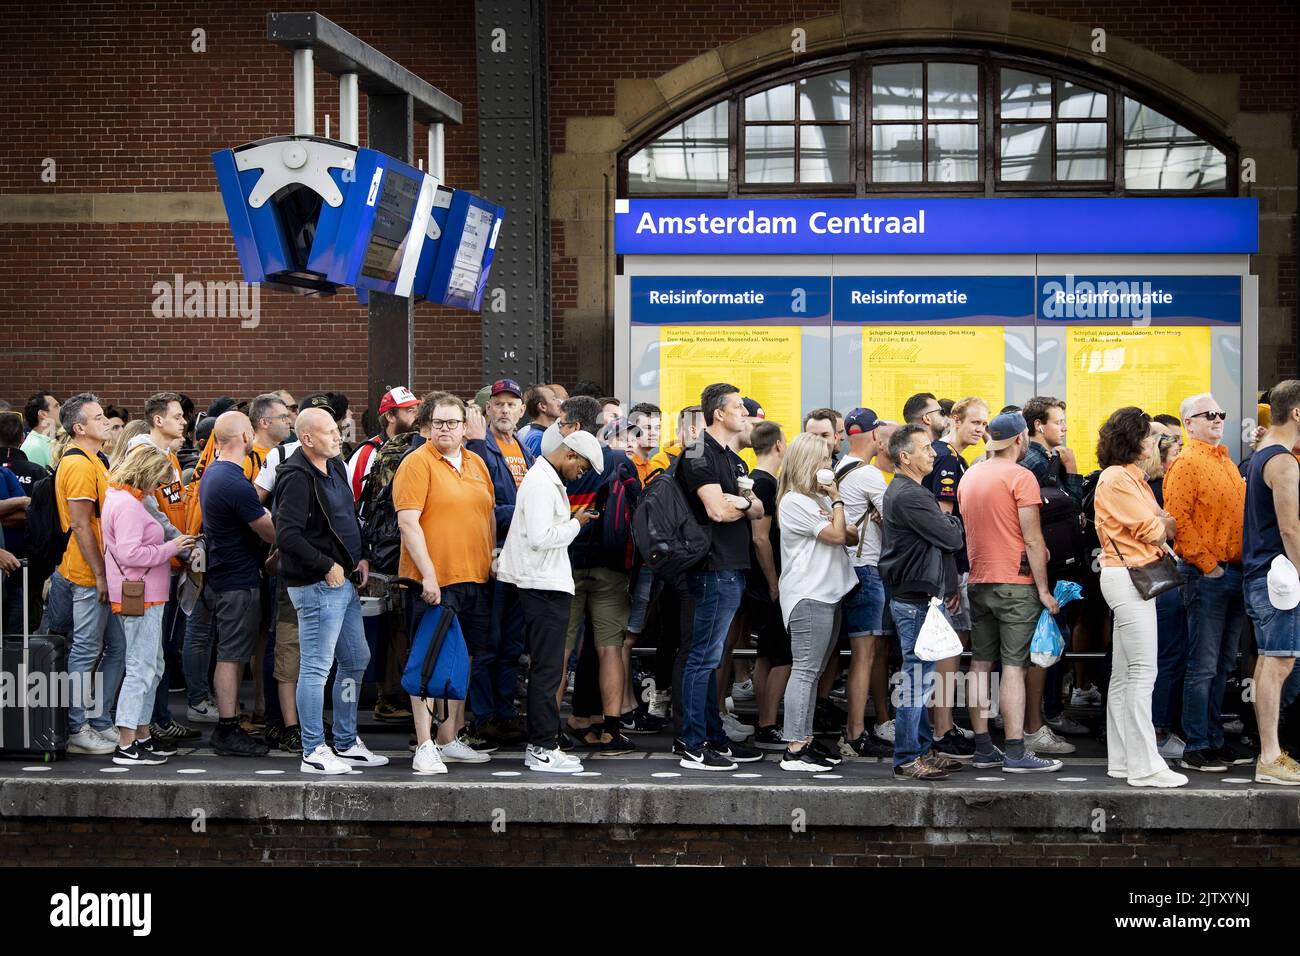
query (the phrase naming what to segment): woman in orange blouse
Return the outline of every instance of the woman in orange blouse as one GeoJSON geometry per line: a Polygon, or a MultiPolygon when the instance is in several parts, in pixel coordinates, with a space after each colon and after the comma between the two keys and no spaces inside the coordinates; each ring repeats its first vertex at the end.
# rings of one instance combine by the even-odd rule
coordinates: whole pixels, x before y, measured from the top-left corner
{"type": "Polygon", "coordinates": [[[1113,613],[1112,668],[1107,705],[1108,776],[1126,779],[1130,785],[1140,787],[1178,787],[1187,783],[1187,776],[1171,771],[1159,753],[1151,715],[1152,693],[1157,673],[1157,616],[1155,600],[1143,599],[1132,583],[1127,569],[1156,561],[1177,529],[1173,518],[1158,505],[1141,466],[1159,437],[1148,415],[1134,406],[1116,410],[1100,429],[1097,452],[1102,469],[1095,496],[1095,522],[1101,548],[1101,590],[1113,613]]]}

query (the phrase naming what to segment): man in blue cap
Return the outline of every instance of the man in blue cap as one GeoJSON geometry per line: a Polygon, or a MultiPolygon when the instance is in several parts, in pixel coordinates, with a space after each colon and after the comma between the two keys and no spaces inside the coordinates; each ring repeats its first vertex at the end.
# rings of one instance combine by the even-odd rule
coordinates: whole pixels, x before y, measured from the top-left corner
{"type": "Polygon", "coordinates": [[[1049,587],[1046,550],[1039,521],[1040,492],[1034,475],[1019,464],[1030,448],[1025,418],[1018,412],[1004,412],[990,422],[985,445],[991,457],[966,473],[957,491],[958,503],[965,522],[969,565],[972,665],[980,707],[972,711],[976,744],[973,766],[981,770],[1001,766],[1006,773],[1052,772],[1062,768],[1060,760],[1041,758],[1025,746],[1024,731],[1026,698],[1024,673],[1029,665],[1029,648],[1041,610],[1060,611],[1049,587]],[[992,669],[1001,661],[1000,702],[1006,737],[1005,757],[991,744],[987,729],[992,669]]]}

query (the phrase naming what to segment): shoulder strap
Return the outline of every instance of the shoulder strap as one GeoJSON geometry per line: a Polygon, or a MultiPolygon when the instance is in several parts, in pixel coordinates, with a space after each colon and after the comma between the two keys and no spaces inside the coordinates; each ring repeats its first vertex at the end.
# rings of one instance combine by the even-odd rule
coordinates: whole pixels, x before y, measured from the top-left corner
{"type": "Polygon", "coordinates": [[[863,465],[868,463],[860,459],[843,466],[835,474],[834,480],[837,484],[843,480],[847,475],[863,465]]]}

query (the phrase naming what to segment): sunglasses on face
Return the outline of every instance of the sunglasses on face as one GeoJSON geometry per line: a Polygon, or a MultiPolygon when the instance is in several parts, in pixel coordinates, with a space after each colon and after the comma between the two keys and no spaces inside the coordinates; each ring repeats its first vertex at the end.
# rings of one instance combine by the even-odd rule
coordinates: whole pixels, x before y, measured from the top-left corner
{"type": "Polygon", "coordinates": [[[1207,420],[1212,422],[1217,421],[1221,422],[1227,419],[1227,413],[1223,411],[1205,411],[1188,417],[1191,418],[1205,417],[1207,420]]]}

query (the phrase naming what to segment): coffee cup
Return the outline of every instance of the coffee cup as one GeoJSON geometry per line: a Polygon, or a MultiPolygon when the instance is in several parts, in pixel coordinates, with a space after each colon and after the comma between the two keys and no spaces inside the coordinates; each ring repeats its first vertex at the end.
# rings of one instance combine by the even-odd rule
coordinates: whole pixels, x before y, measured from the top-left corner
{"type": "Polygon", "coordinates": [[[745,476],[737,477],[737,483],[739,490],[742,494],[751,491],[754,486],[754,479],[745,476]]]}
{"type": "Polygon", "coordinates": [[[834,483],[834,473],[831,469],[823,468],[817,471],[816,476],[819,485],[825,486],[834,483]]]}

